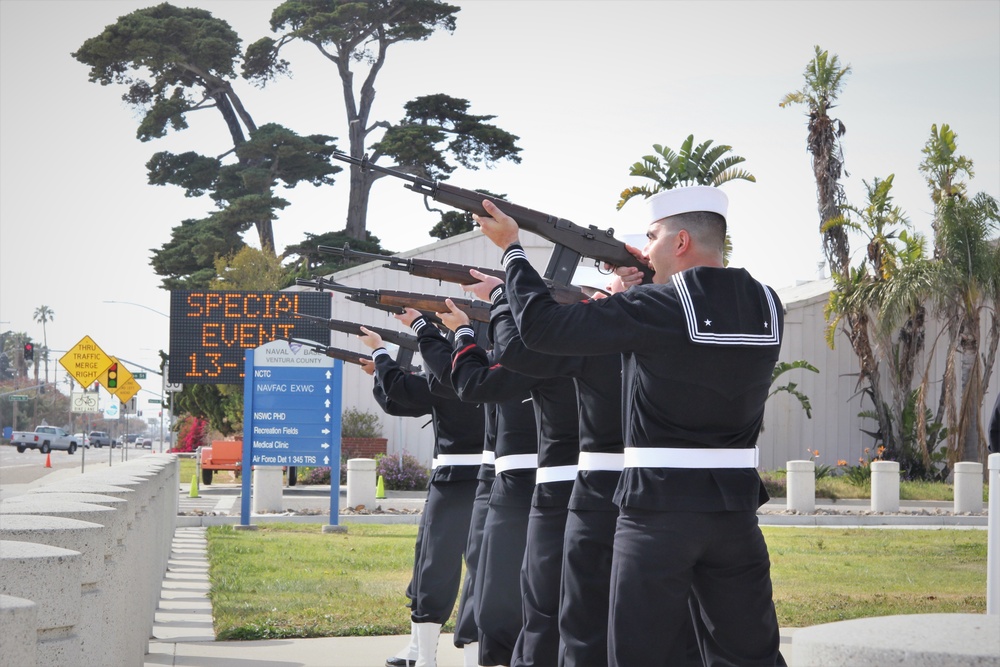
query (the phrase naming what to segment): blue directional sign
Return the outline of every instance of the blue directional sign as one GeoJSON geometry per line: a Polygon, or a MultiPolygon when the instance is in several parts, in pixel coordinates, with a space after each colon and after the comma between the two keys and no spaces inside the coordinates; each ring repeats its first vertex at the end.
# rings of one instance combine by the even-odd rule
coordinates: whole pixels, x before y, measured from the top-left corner
{"type": "MultiPolygon", "coordinates": [[[[246,351],[244,385],[244,419],[243,462],[250,461],[252,466],[302,466],[331,468],[331,480],[339,480],[343,362],[333,359],[301,345],[280,339],[246,351]]],[[[247,525],[250,503],[250,475],[244,467],[241,523],[247,525]]],[[[339,483],[331,483],[331,525],[337,525],[337,500],[339,496],[339,483]]]]}
{"type": "Polygon", "coordinates": [[[323,466],[339,465],[342,377],[342,366],[333,359],[302,346],[279,339],[253,350],[252,361],[248,355],[246,379],[251,391],[245,393],[245,411],[249,412],[249,419],[244,419],[244,442],[250,441],[252,449],[251,464],[265,466],[323,466]]]}

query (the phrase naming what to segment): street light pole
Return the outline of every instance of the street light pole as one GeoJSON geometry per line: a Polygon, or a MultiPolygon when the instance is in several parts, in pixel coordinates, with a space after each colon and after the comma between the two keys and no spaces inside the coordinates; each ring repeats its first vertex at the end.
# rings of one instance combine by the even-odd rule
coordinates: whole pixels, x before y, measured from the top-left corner
{"type": "Polygon", "coordinates": [[[137,303],[111,300],[104,300],[103,303],[132,305],[139,307],[144,308],[160,315],[168,319],[170,316],[160,311],[145,305],[137,303]]]}

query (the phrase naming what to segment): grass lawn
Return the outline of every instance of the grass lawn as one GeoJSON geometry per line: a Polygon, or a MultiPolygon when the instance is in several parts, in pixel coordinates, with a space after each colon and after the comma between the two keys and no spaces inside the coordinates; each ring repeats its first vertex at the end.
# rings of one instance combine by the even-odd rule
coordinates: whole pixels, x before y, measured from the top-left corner
{"type": "MultiPolygon", "coordinates": [[[[323,534],[318,525],[264,524],[256,531],[235,531],[229,526],[208,528],[211,593],[216,634],[220,640],[331,636],[355,636],[409,633],[409,616],[404,591],[411,573],[416,529],[415,525],[348,524],[348,533],[323,534]]],[[[762,528],[770,549],[776,608],[781,627],[800,627],[850,618],[915,613],[983,613],[985,609],[986,567],[986,530],[922,530],[767,527],[762,528]]],[[[453,631],[454,617],[444,631],[453,631]]]]}
{"type": "Polygon", "coordinates": [[[198,465],[196,457],[178,457],[179,469],[179,481],[183,484],[187,484],[191,481],[192,477],[196,475],[198,471],[197,469],[198,465]]]}

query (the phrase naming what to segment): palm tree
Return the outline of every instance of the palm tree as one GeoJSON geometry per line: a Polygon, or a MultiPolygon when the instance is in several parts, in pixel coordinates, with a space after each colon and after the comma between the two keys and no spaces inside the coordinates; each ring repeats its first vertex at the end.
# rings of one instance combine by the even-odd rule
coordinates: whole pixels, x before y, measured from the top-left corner
{"type": "Polygon", "coordinates": [[[41,323],[43,327],[43,349],[42,353],[45,364],[45,383],[48,384],[48,351],[47,340],[46,323],[54,319],[54,311],[49,307],[44,304],[35,309],[33,317],[35,322],[41,323]]]}
{"type": "Polygon", "coordinates": [[[654,185],[629,187],[622,191],[617,207],[619,211],[629,199],[640,195],[647,198],[659,192],[679,187],[698,185],[718,186],[731,180],[739,179],[756,182],[754,175],[734,167],[746,160],[736,155],[725,156],[733,147],[726,145],[712,146],[714,140],[707,140],[694,147],[694,135],[689,135],[678,152],[659,144],[654,144],[653,148],[657,155],[645,155],[642,161],[634,163],[630,169],[630,175],[650,179],[654,185]]]}
{"type": "Polygon", "coordinates": [[[808,110],[808,129],[807,150],[813,155],[813,170],[817,185],[818,207],[825,254],[832,274],[839,274],[848,279],[850,262],[849,247],[846,230],[839,226],[826,226],[828,221],[840,215],[840,208],[844,201],[843,189],[839,182],[843,170],[843,154],[839,141],[846,131],[844,124],[838,119],[831,118],[828,113],[841,92],[844,79],[851,71],[850,65],[841,67],[838,57],[815,45],[815,56],[808,64],[804,72],[805,84],[800,90],[786,94],[779,104],[782,108],[794,104],[805,104],[808,110]]]}
{"type": "MultiPolygon", "coordinates": [[[[966,183],[961,179],[963,175],[969,178],[973,177],[973,164],[970,159],[957,154],[957,134],[953,132],[948,124],[943,124],[940,128],[934,123],[931,129],[931,136],[922,150],[925,157],[919,168],[925,175],[927,183],[931,191],[931,197],[937,210],[949,200],[966,197],[966,183]]],[[[936,238],[938,231],[938,215],[932,223],[936,238]]],[[[939,249],[935,246],[935,257],[939,249]]]]}
{"type": "Polygon", "coordinates": [[[947,328],[949,361],[943,385],[941,409],[947,412],[949,424],[949,446],[954,460],[981,462],[985,459],[985,428],[981,421],[981,409],[1000,340],[1000,249],[993,239],[1000,225],[1000,211],[996,200],[983,192],[970,199],[962,196],[945,199],[936,212],[935,244],[939,266],[934,294],[947,328]],[[991,313],[985,341],[981,337],[982,317],[987,313],[991,313]]]}
{"type": "Polygon", "coordinates": [[[923,150],[925,158],[919,167],[926,177],[934,204],[935,257],[939,263],[934,293],[937,305],[944,318],[948,339],[948,354],[939,414],[946,413],[950,425],[948,437],[950,460],[981,461],[985,458],[985,429],[980,418],[981,408],[1000,340],[1000,249],[994,240],[1000,221],[997,200],[983,193],[970,198],[962,176],[974,176],[972,160],[957,154],[957,136],[947,124],[931,126],[931,135],[923,150]],[[980,338],[982,315],[987,312],[992,312],[985,342],[980,338]]]}
{"type": "Polygon", "coordinates": [[[849,323],[847,332],[860,364],[859,384],[873,403],[873,410],[866,412],[878,423],[878,431],[872,433],[888,451],[887,457],[899,461],[907,473],[918,476],[934,475],[927,442],[909,442],[903,430],[916,399],[919,403],[918,416],[922,418],[926,385],[915,395],[913,389],[916,357],[924,347],[925,310],[922,302],[930,292],[930,267],[925,257],[923,236],[909,232],[911,226],[903,211],[892,202],[893,174],[884,179],[875,178],[871,183],[863,182],[867,191],[867,201],[863,207],[845,204],[842,215],[828,221],[825,227],[838,227],[862,234],[867,240],[864,257],[856,267],[851,267],[848,276],[834,274],[835,288],[831,293],[826,312],[828,318],[827,341],[832,346],[838,324],[845,320],[849,323]],[[891,394],[888,400],[882,394],[885,385],[891,394]],[[883,385],[882,366],[889,368],[883,385]]]}

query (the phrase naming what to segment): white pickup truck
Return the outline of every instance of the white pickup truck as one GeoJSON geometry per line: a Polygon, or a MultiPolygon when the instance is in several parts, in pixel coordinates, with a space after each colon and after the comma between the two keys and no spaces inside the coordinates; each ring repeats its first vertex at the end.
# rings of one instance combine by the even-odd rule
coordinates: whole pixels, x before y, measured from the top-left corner
{"type": "Polygon", "coordinates": [[[26,432],[14,431],[11,435],[10,444],[16,447],[18,452],[22,453],[27,449],[38,449],[42,454],[47,454],[52,450],[64,450],[73,455],[77,448],[83,444],[78,442],[75,437],[59,427],[47,426],[37,426],[33,432],[26,432]]]}

